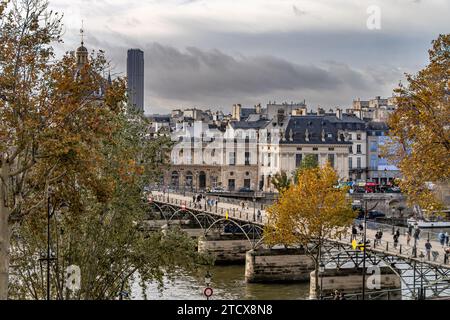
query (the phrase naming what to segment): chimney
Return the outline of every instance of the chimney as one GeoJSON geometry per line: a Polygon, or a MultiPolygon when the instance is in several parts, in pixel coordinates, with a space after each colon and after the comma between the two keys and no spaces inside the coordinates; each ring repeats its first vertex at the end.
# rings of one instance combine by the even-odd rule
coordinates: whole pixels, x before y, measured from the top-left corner
{"type": "Polygon", "coordinates": [[[260,114],[261,112],[261,104],[260,103],[256,105],[255,106],[255,112],[256,114],[260,114]]]}
{"type": "Polygon", "coordinates": [[[232,119],[235,120],[240,121],[241,119],[241,104],[234,104],[232,110],[232,119]]]}

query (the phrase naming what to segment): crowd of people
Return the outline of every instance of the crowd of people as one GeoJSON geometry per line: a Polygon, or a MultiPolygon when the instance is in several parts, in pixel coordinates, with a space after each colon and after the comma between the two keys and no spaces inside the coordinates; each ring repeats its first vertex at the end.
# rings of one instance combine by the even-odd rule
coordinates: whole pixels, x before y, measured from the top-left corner
{"type": "MultiPolygon", "coordinates": [[[[219,197],[209,197],[200,193],[192,195],[192,201],[194,208],[203,209],[207,211],[212,211],[218,208],[219,202],[219,197]]],[[[249,206],[248,202],[242,201],[239,204],[239,215],[242,217],[249,212],[249,206]]],[[[261,210],[258,209],[254,218],[258,222],[262,222],[262,215],[261,210]]]]}
{"type": "MultiPolygon", "coordinates": [[[[438,235],[439,242],[442,247],[444,256],[444,263],[447,264],[450,257],[449,236],[448,232],[441,231],[438,235]]],[[[413,226],[409,225],[407,230],[404,235],[406,240],[406,246],[411,248],[411,240],[415,239],[414,240],[414,246],[420,239],[421,233],[421,229],[413,226]]],[[[439,251],[433,251],[433,246],[429,238],[424,245],[425,256],[428,261],[436,261],[439,255],[439,251]]],[[[358,240],[358,238],[363,236],[364,230],[364,226],[361,224],[357,225],[355,223],[352,227],[351,236],[351,241],[358,240]]],[[[392,241],[394,249],[398,249],[400,241],[401,233],[400,228],[393,229],[392,241]]],[[[375,235],[374,245],[381,245],[382,240],[383,236],[383,229],[378,229],[375,235]]],[[[362,240],[358,243],[362,244],[362,240]]]]}

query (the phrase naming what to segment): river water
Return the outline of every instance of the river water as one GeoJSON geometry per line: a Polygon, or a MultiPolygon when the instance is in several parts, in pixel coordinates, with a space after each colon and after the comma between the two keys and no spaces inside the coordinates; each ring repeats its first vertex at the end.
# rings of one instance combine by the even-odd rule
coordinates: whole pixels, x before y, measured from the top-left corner
{"type": "MultiPolygon", "coordinates": [[[[297,284],[247,284],[245,281],[245,265],[231,266],[217,266],[211,267],[210,271],[212,276],[211,287],[214,289],[213,300],[295,300],[308,299],[309,295],[309,283],[297,284]]],[[[156,283],[150,283],[147,292],[147,298],[151,300],[197,300],[205,299],[202,292],[205,288],[204,280],[205,270],[198,270],[198,272],[179,272],[172,281],[167,278],[164,279],[164,289],[160,292],[156,283]]],[[[132,292],[131,299],[142,299],[142,295],[138,286],[135,286],[132,292]]]]}

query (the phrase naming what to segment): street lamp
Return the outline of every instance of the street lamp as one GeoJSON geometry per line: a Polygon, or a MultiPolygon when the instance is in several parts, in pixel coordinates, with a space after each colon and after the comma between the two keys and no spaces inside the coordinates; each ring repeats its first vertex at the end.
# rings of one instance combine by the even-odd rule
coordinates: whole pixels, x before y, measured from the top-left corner
{"type": "Polygon", "coordinates": [[[204,280],[207,287],[209,287],[211,283],[212,276],[210,272],[209,273],[209,269],[205,275],[204,280]]]}
{"type": "Polygon", "coordinates": [[[415,222],[414,227],[414,240],[413,253],[413,257],[416,258],[417,258],[417,236],[419,227],[417,222],[415,222]]]}
{"type": "MultiPolygon", "coordinates": [[[[52,192],[49,190],[47,198],[47,247],[46,254],[41,252],[41,256],[39,260],[42,270],[42,262],[45,261],[46,263],[46,296],[47,300],[51,300],[51,291],[50,287],[51,279],[50,269],[50,265],[52,261],[56,261],[56,268],[57,278],[59,275],[58,256],[59,246],[58,244],[59,240],[58,236],[57,223],[56,226],[56,237],[57,235],[56,244],[56,254],[51,248],[51,218],[55,216],[55,223],[59,222],[56,216],[56,210],[54,204],[52,207],[51,200],[52,192]]],[[[67,204],[63,202],[59,207],[61,214],[64,214],[69,208],[67,204]]],[[[64,232],[61,230],[61,234],[64,232]]]]}
{"type": "Polygon", "coordinates": [[[367,220],[368,212],[375,209],[378,205],[377,201],[374,206],[369,210],[368,207],[368,201],[367,197],[363,200],[365,200],[364,207],[365,205],[364,212],[364,225],[363,246],[363,260],[362,287],[362,300],[365,300],[366,279],[366,259],[367,255],[366,251],[367,241],[367,220]]]}
{"type": "Polygon", "coordinates": [[[255,223],[256,219],[256,193],[253,198],[253,210],[254,208],[253,213],[253,220],[255,223]]]}
{"type": "Polygon", "coordinates": [[[391,216],[392,230],[392,235],[396,234],[395,233],[394,219],[395,211],[396,213],[396,209],[394,206],[391,210],[391,214],[392,212],[391,216]]]}
{"type": "Polygon", "coordinates": [[[323,279],[325,271],[325,266],[323,262],[320,262],[319,269],[319,273],[321,281],[320,284],[320,300],[323,300],[323,279]]]}
{"type": "Polygon", "coordinates": [[[423,268],[424,260],[425,256],[421,250],[421,254],[419,256],[421,263],[421,272],[420,276],[421,278],[421,282],[420,289],[419,300],[425,300],[425,294],[423,284],[423,268]]]}
{"type": "Polygon", "coordinates": [[[210,287],[212,275],[211,274],[208,269],[204,279],[205,280],[206,288],[204,292],[204,293],[206,297],[208,301],[211,295],[212,297],[212,289],[210,287]]]}

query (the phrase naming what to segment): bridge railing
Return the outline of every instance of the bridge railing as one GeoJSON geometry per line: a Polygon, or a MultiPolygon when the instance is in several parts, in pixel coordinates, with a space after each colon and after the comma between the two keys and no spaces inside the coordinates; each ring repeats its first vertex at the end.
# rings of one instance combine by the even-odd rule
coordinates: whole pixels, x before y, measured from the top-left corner
{"type": "MultiPolygon", "coordinates": [[[[406,235],[406,234],[410,229],[406,227],[393,226],[392,224],[385,224],[372,221],[368,221],[367,226],[368,224],[368,229],[376,230],[379,229],[383,230],[383,232],[390,232],[392,236],[393,232],[391,231],[397,232],[395,231],[400,230],[400,234],[402,235],[406,235]]],[[[423,239],[423,238],[427,239],[431,241],[440,241],[440,234],[442,231],[438,232],[434,231],[421,229],[420,236],[418,237],[423,239]]],[[[414,234],[415,229],[411,228],[412,233],[411,236],[415,235],[414,234]]],[[[361,219],[357,221],[361,223],[361,219]]]]}
{"type": "Polygon", "coordinates": [[[219,205],[224,203],[222,202],[218,202],[213,204],[209,204],[205,201],[201,202],[196,202],[189,200],[184,200],[168,196],[169,195],[154,194],[153,196],[155,201],[162,202],[171,205],[179,206],[180,207],[184,205],[186,209],[195,210],[200,210],[207,213],[219,215],[225,217],[228,212],[229,219],[230,218],[238,219],[250,222],[263,223],[262,215],[259,219],[256,214],[256,210],[254,208],[242,209],[237,207],[233,208],[225,208],[219,205]]]}
{"type": "MultiPolygon", "coordinates": [[[[402,242],[398,241],[397,244],[394,240],[376,239],[375,235],[366,234],[366,240],[368,241],[367,248],[371,248],[381,250],[387,253],[394,253],[399,255],[406,256],[412,258],[419,258],[422,253],[424,257],[424,261],[429,262],[433,262],[443,264],[449,264],[450,260],[449,254],[443,249],[440,251],[438,251],[434,248],[431,249],[429,256],[423,248],[419,247],[419,243],[415,242],[415,240],[411,237],[409,244],[402,242]]],[[[371,228],[367,227],[368,229],[375,230],[383,230],[383,226],[373,224],[371,228]]],[[[362,232],[357,235],[357,241],[362,243],[363,234],[362,232]]],[[[345,236],[349,238],[351,243],[351,236],[345,236]]],[[[384,228],[383,234],[386,230],[384,228]]],[[[404,237],[406,235],[400,235],[404,237]]]]}
{"type": "MultiPolygon", "coordinates": [[[[244,202],[249,209],[256,205],[256,210],[265,210],[271,205],[262,203],[257,198],[255,203],[251,200],[239,199],[227,197],[226,195],[203,193],[205,192],[197,192],[193,189],[173,188],[166,188],[156,187],[147,187],[146,192],[154,191],[163,193],[170,198],[170,195],[178,195],[188,197],[192,197],[200,193],[204,194],[207,198],[214,199],[218,199],[219,202],[231,204],[240,206],[244,202]]],[[[261,193],[257,193],[257,196],[261,197],[261,193]]],[[[253,192],[249,194],[253,196],[253,192]]]]}
{"type": "MultiPolygon", "coordinates": [[[[399,300],[399,296],[403,301],[406,297],[407,300],[414,300],[419,299],[423,300],[430,299],[446,299],[450,298],[449,294],[450,294],[449,290],[445,290],[438,296],[433,296],[430,289],[436,286],[436,284],[430,285],[417,286],[411,289],[393,289],[385,290],[369,291],[365,293],[364,298],[366,300],[399,300]]],[[[363,300],[363,293],[352,293],[346,294],[344,293],[345,300],[363,300]]],[[[339,300],[341,299],[336,299],[334,294],[330,294],[321,298],[321,300],[339,300]]],[[[445,283],[443,283],[438,285],[441,287],[446,288],[449,286],[445,283]]]]}

